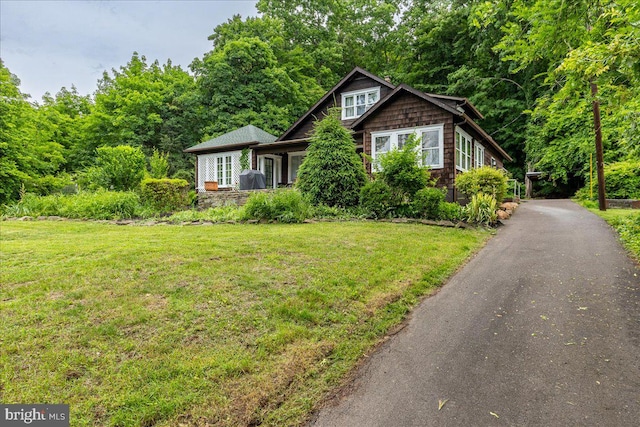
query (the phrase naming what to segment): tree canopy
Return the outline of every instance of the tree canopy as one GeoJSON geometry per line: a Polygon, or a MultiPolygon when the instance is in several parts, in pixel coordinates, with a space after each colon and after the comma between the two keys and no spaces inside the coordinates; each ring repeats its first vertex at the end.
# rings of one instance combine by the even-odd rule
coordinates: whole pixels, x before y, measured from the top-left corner
{"type": "Polygon", "coordinates": [[[640,159],[640,26],[640,4],[633,0],[493,0],[258,0],[259,18],[236,16],[217,26],[209,37],[213,47],[186,70],[170,63],[148,62],[144,56],[134,52],[129,63],[104,73],[92,95],[81,95],[72,85],[36,102],[20,91],[19,80],[0,62],[0,204],[19,196],[20,190],[44,192],[61,188],[96,165],[98,148],[125,145],[141,149],[148,159],[155,151],[168,154],[169,175],[193,179],[193,160],[182,149],[250,123],[277,135],[286,129],[355,65],[428,92],[468,97],[486,117],[480,124],[515,160],[506,166],[516,178],[522,179],[526,170],[535,169],[544,173],[549,182],[546,190],[569,195],[585,183],[594,149],[590,83],[598,84],[606,164],[640,159]]]}

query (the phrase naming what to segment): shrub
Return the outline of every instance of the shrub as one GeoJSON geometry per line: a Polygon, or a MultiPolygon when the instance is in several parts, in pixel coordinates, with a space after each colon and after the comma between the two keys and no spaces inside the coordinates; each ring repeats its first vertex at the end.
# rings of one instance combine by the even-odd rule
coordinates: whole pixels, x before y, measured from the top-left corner
{"type": "Polygon", "coordinates": [[[491,225],[497,222],[497,201],[495,197],[490,194],[479,193],[472,195],[470,202],[463,208],[463,214],[468,222],[478,224],[491,225]]]}
{"type": "Polygon", "coordinates": [[[358,202],[360,191],[366,181],[366,173],[361,158],[356,154],[354,142],[350,132],[340,124],[340,109],[331,109],[325,118],[315,123],[306,157],[299,169],[296,187],[314,204],[324,204],[328,206],[355,206],[358,202]]]}
{"type": "Polygon", "coordinates": [[[415,149],[419,143],[417,136],[413,133],[401,150],[394,149],[380,157],[379,161],[379,165],[381,169],[379,176],[396,193],[401,197],[406,197],[411,198],[419,191],[431,183],[430,175],[427,168],[420,166],[420,151],[415,149]]]}
{"type": "Polygon", "coordinates": [[[168,153],[163,153],[154,148],[153,153],[149,160],[149,177],[157,179],[167,178],[169,169],[168,153]]]}
{"type": "Polygon", "coordinates": [[[96,166],[88,170],[89,177],[94,179],[99,186],[103,188],[119,191],[126,191],[134,189],[138,187],[144,175],[146,159],[140,148],[123,145],[115,147],[108,147],[106,146],[97,148],[96,166]]]}
{"type": "Polygon", "coordinates": [[[360,205],[365,211],[369,217],[378,218],[383,218],[391,215],[398,206],[399,204],[390,186],[385,182],[381,180],[375,180],[368,183],[361,189],[360,196],[360,205]]]}
{"type": "Polygon", "coordinates": [[[298,190],[277,190],[274,192],[257,192],[252,194],[245,205],[241,217],[243,219],[274,220],[285,223],[299,223],[310,217],[310,205],[298,190]]]}
{"type": "Polygon", "coordinates": [[[73,184],[70,176],[66,174],[61,174],[57,176],[48,175],[40,177],[36,177],[26,181],[25,187],[26,191],[40,195],[46,195],[58,192],[60,192],[65,186],[73,184]]]}
{"type": "Polygon", "coordinates": [[[189,204],[189,194],[188,196],[189,184],[187,181],[180,179],[167,179],[169,178],[159,179],[149,178],[142,181],[140,185],[142,201],[154,209],[160,212],[170,212],[186,208],[189,204]]]}
{"type": "MultiPolygon", "coordinates": [[[[605,165],[604,169],[606,194],[607,198],[616,199],[640,199],[640,160],[628,160],[605,165]]],[[[594,185],[594,194],[597,195],[597,185],[594,185]]]]}
{"type": "Polygon", "coordinates": [[[495,198],[497,203],[501,203],[507,190],[507,177],[503,171],[487,166],[472,169],[457,175],[455,184],[457,189],[470,198],[475,195],[482,193],[487,195],[491,195],[495,198]]]}
{"type": "Polygon", "coordinates": [[[458,203],[442,202],[439,207],[439,219],[446,220],[454,222],[458,221],[462,219],[462,207],[458,203]]]}
{"type": "Polygon", "coordinates": [[[446,190],[444,190],[432,187],[425,187],[415,193],[411,205],[413,217],[429,219],[435,220],[440,218],[441,211],[440,207],[445,201],[445,194],[446,190]]]}

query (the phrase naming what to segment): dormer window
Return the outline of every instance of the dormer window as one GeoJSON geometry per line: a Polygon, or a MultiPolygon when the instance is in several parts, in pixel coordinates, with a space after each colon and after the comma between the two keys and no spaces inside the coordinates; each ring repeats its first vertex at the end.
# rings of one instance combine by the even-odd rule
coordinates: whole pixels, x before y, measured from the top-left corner
{"type": "Polygon", "coordinates": [[[380,99],[380,87],[379,87],[362,90],[342,93],[342,120],[354,119],[361,116],[380,99]]]}

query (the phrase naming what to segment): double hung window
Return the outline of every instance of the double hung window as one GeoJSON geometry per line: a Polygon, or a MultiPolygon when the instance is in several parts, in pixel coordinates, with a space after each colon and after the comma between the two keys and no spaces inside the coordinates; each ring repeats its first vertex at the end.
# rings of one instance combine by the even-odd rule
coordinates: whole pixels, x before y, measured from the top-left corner
{"type": "Polygon", "coordinates": [[[471,168],[472,148],[472,137],[460,129],[456,129],[455,135],[456,151],[455,149],[456,159],[456,168],[463,171],[469,170],[471,168]]]}
{"type": "Polygon", "coordinates": [[[345,120],[358,118],[362,115],[378,101],[380,97],[380,87],[372,88],[363,90],[344,93],[342,95],[342,119],[345,120]]]}
{"type": "Polygon", "coordinates": [[[372,145],[372,156],[374,160],[374,165],[377,165],[381,156],[394,149],[403,149],[411,135],[416,135],[419,143],[416,149],[421,151],[420,162],[422,166],[428,166],[435,169],[443,167],[443,125],[435,125],[426,127],[388,131],[376,132],[372,133],[371,137],[372,145]]]}

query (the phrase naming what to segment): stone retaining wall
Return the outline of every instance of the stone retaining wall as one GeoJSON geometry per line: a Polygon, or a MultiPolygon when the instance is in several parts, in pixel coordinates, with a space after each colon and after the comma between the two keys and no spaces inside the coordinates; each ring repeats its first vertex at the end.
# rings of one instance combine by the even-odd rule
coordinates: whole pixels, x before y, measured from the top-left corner
{"type": "Polygon", "coordinates": [[[257,192],[272,192],[275,190],[269,189],[263,190],[242,190],[220,191],[207,191],[198,193],[198,208],[202,210],[213,207],[217,207],[229,205],[234,205],[241,206],[245,204],[252,193],[257,192]]]}

